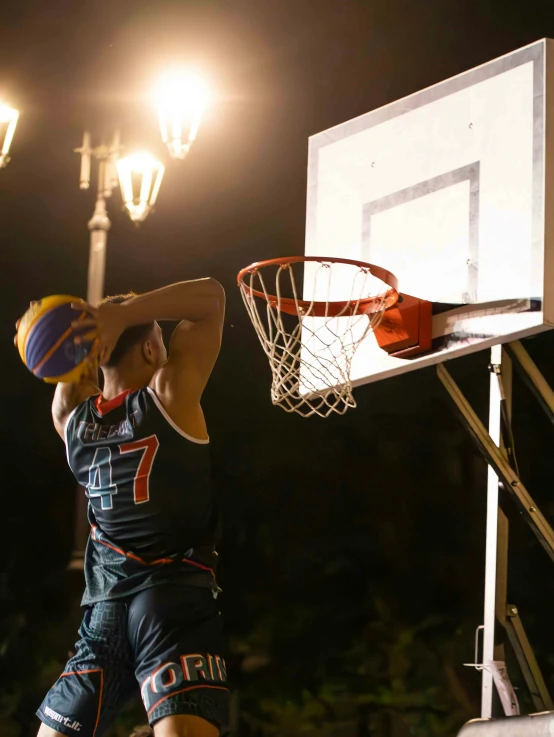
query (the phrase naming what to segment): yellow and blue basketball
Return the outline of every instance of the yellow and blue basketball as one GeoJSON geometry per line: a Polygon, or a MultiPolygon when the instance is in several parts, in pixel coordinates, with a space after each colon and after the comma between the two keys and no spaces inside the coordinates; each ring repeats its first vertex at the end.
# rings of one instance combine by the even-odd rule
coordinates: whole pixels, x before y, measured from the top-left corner
{"type": "Polygon", "coordinates": [[[74,338],[89,331],[91,327],[75,328],[71,324],[88,316],[86,312],[73,309],[70,303],[81,302],[79,298],[68,295],[53,295],[33,303],[21,319],[17,332],[17,345],[22,361],[35,376],[49,383],[66,382],[78,382],[87,370],[84,360],[93,346],[93,342],[74,343],[74,338]]]}

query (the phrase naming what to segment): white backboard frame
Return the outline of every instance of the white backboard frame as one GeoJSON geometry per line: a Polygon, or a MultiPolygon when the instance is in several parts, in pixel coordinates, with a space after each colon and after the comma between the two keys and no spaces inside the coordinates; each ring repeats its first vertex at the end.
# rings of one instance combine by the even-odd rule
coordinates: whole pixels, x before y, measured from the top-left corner
{"type": "MultiPolygon", "coordinates": [[[[306,239],[306,256],[338,256],[375,263],[397,273],[400,291],[435,301],[465,304],[433,316],[434,349],[429,354],[410,360],[391,358],[377,347],[373,335],[366,338],[358,350],[352,366],[353,385],[365,384],[546,330],[554,326],[554,219],[544,202],[554,202],[554,142],[550,128],[554,127],[554,42],[545,39],[310,138],[309,151],[306,239]],[[402,233],[409,233],[413,245],[410,255],[422,253],[402,275],[403,263],[402,233]],[[454,264],[449,278],[437,279],[431,269],[439,264],[442,275],[452,258],[454,264]],[[448,251],[441,252],[441,234],[447,233],[448,251]],[[426,247],[430,242],[434,258],[425,263],[426,247]]],[[[305,278],[305,297],[309,296],[310,278],[305,278]]]]}

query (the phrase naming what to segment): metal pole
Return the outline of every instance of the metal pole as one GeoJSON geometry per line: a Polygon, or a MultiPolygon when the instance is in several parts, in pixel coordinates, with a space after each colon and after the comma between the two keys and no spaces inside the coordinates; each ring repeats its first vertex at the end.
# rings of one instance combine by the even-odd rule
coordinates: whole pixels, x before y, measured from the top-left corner
{"type": "Polygon", "coordinates": [[[107,233],[111,226],[111,223],[108,217],[103,195],[99,192],[94,213],[88,224],[90,232],[90,242],[88,276],[87,295],[87,301],[95,307],[103,297],[105,276],[106,251],[107,245],[107,233]]]}
{"type": "MultiPolygon", "coordinates": [[[[495,607],[496,615],[496,623],[506,630],[506,622],[508,567],[509,525],[508,520],[499,503],[497,511],[498,518],[497,529],[496,595],[495,607]]],[[[508,461],[510,452],[515,463],[515,450],[512,444],[511,424],[512,410],[512,367],[510,357],[502,347],[501,366],[491,366],[498,383],[501,398],[504,404],[504,416],[506,437],[502,431],[500,439],[500,448],[508,461]]],[[[506,650],[503,636],[500,643],[495,636],[494,661],[506,663],[506,650]]]]}
{"type": "Polygon", "coordinates": [[[100,159],[98,173],[98,185],[97,196],[94,213],[88,224],[88,228],[91,234],[90,239],[87,296],[87,301],[95,307],[103,297],[104,288],[107,238],[107,234],[111,226],[106,207],[105,197],[107,193],[108,162],[100,159]]]}
{"type": "MultiPolygon", "coordinates": [[[[495,622],[496,612],[496,576],[497,560],[499,481],[494,469],[488,464],[487,487],[487,508],[486,531],[484,606],[484,619],[482,688],[481,718],[492,718],[493,686],[493,673],[488,664],[494,661],[495,622]]],[[[492,347],[491,352],[490,394],[489,403],[489,434],[496,446],[500,446],[501,421],[501,397],[499,383],[494,371],[494,367],[500,367],[502,360],[502,349],[499,345],[492,347]]]]}
{"type": "MultiPolygon", "coordinates": [[[[99,161],[98,191],[94,213],[88,224],[90,235],[89,260],[87,286],[87,301],[95,307],[100,301],[104,294],[107,235],[111,226],[106,207],[105,199],[107,170],[105,161],[99,161]]],[[[70,570],[82,570],[84,566],[84,555],[89,532],[87,522],[87,501],[84,489],[78,485],[75,506],[75,525],[74,548],[69,566],[70,570]]]]}

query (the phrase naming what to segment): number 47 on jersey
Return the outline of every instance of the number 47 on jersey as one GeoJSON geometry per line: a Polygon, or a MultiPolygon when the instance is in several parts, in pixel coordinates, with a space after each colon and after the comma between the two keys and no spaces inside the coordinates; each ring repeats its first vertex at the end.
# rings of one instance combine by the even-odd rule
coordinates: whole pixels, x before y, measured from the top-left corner
{"type": "Polygon", "coordinates": [[[152,435],[147,437],[113,447],[107,446],[101,446],[97,448],[89,471],[89,481],[87,485],[88,497],[100,497],[102,510],[113,509],[113,497],[118,493],[118,489],[127,484],[129,476],[129,462],[134,472],[132,487],[133,496],[135,505],[150,501],[149,479],[155,457],[159,446],[157,435],[152,435]]]}

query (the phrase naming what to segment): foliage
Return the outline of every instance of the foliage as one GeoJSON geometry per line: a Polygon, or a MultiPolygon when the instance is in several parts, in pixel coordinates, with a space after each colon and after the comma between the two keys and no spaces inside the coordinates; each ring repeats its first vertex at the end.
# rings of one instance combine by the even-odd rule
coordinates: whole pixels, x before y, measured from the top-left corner
{"type": "MultiPolygon", "coordinates": [[[[349,633],[350,644],[342,648],[328,648],[325,656],[311,660],[311,674],[302,661],[302,642],[305,636],[303,617],[299,617],[296,633],[287,625],[287,635],[298,648],[298,661],[291,663],[281,647],[270,647],[271,655],[254,677],[243,677],[240,691],[243,721],[254,734],[294,737],[301,734],[334,737],[370,734],[380,737],[388,737],[393,734],[445,737],[455,733],[462,723],[476,714],[477,705],[467,691],[459,666],[465,652],[468,632],[448,632],[442,619],[430,618],[414,626],[393,619],[384,602],[376,601],[380,617],[349,633]]],[[[234,650],[246,654],[251,644],[259,653],[259,636],[255,632],[249,641],[233,642],[234,650]]],[[[266,637],[273,630],[274,639],[279,640],[279,617],[273,618],[273,628],[269,616],[263,624],[266,637]]],[[[281,610],[277,615],[288,616],[281,610]]]]}
{"type": "MultiPolygon", "coordinates": [[[[454,419],[435,403],[419,404],[414,398],[415,413],[404,403],[402,419],[373,407],[372,424],[361,425],[355,416],[296,427],[294,418],[277,415],[270,428],[252,417],[250,425],[214,444],[216,483],[221,496],[225,534],[221,550],[221,604],[229,636],[228,669],[235,688],[235,717],[239,737],[410,737],[446,737],[479,712],[479,676],[461,664],[472,660],[474,631],[481,618],[481,585],[484,526],[484,466],[454,419]]],[[[63,548],[53,548],[57,557],[26,555],[21,544],[0,580],[0,715],[3,737],[30,737],[36,732],[35,708],[63,666],[78,626],[80,581],[68,585],[63,548]]],[[[107,737],[128,737],[145,718],[139,702],[123,713],[107,737]]],[[[528,540],[516,541],[524,561],[528,540]]],[[[524,568],[517,585],[526,584],[524,568]]],[[[428,386],[418,393],[429,397],[428,386]]]]}
{"type": "MultiPolygon", "coordinates": [[[[340,458],[356,456],[352,446],[361,439],[348,434],[348,426],[326,449],[320,470],[310,467],[311,482],[291,488],[290,477],[310,478],[295,455],[280,467],[268,460],[268,473],[250,482],[264,493],[250,496],[242,489],[232,487],[233,506],[228,512],[232,542],[227,542],[222,557],[230,562],[225,568],[224,591],[231,590],[227,613],[232,633],[230,660],[240,696],[241,737],[319,735],[327,737],[398,736],[447,737],[478,712],[479,677],[461,665],[471,659],[474,628],[479,621],[467,604],[479,603],[479,595],[460,560],[472,566],[475,554],[470,520],[479,492],[479,475],[484,469],[455,425],[430,447],[409,416],[390,434],[385,426],[394,424],[392,418],[378,417],[383,433],[364,449],[366,463],[379,456],[381,465],[371,465],[374,494],[359,483],[361,465],[343,465],[340,458]],[[451,501],[464,493],[466,509],[455,508],[451,501]],[[471,462],[460,465],[460,453],[467,453],[471,462]],[[236,506],[248,510],[248,515],[236,515],[236,506]],[[433,468],[432,485],[428,469],[433,468]]],[[[261,446],[250,451],[269,458],[261,446]]],[[[271,452],[279,458],[279,444],[271,452]]],[[[234,480],[227,478],[223,483],[227,488],[234,480]]]]}

